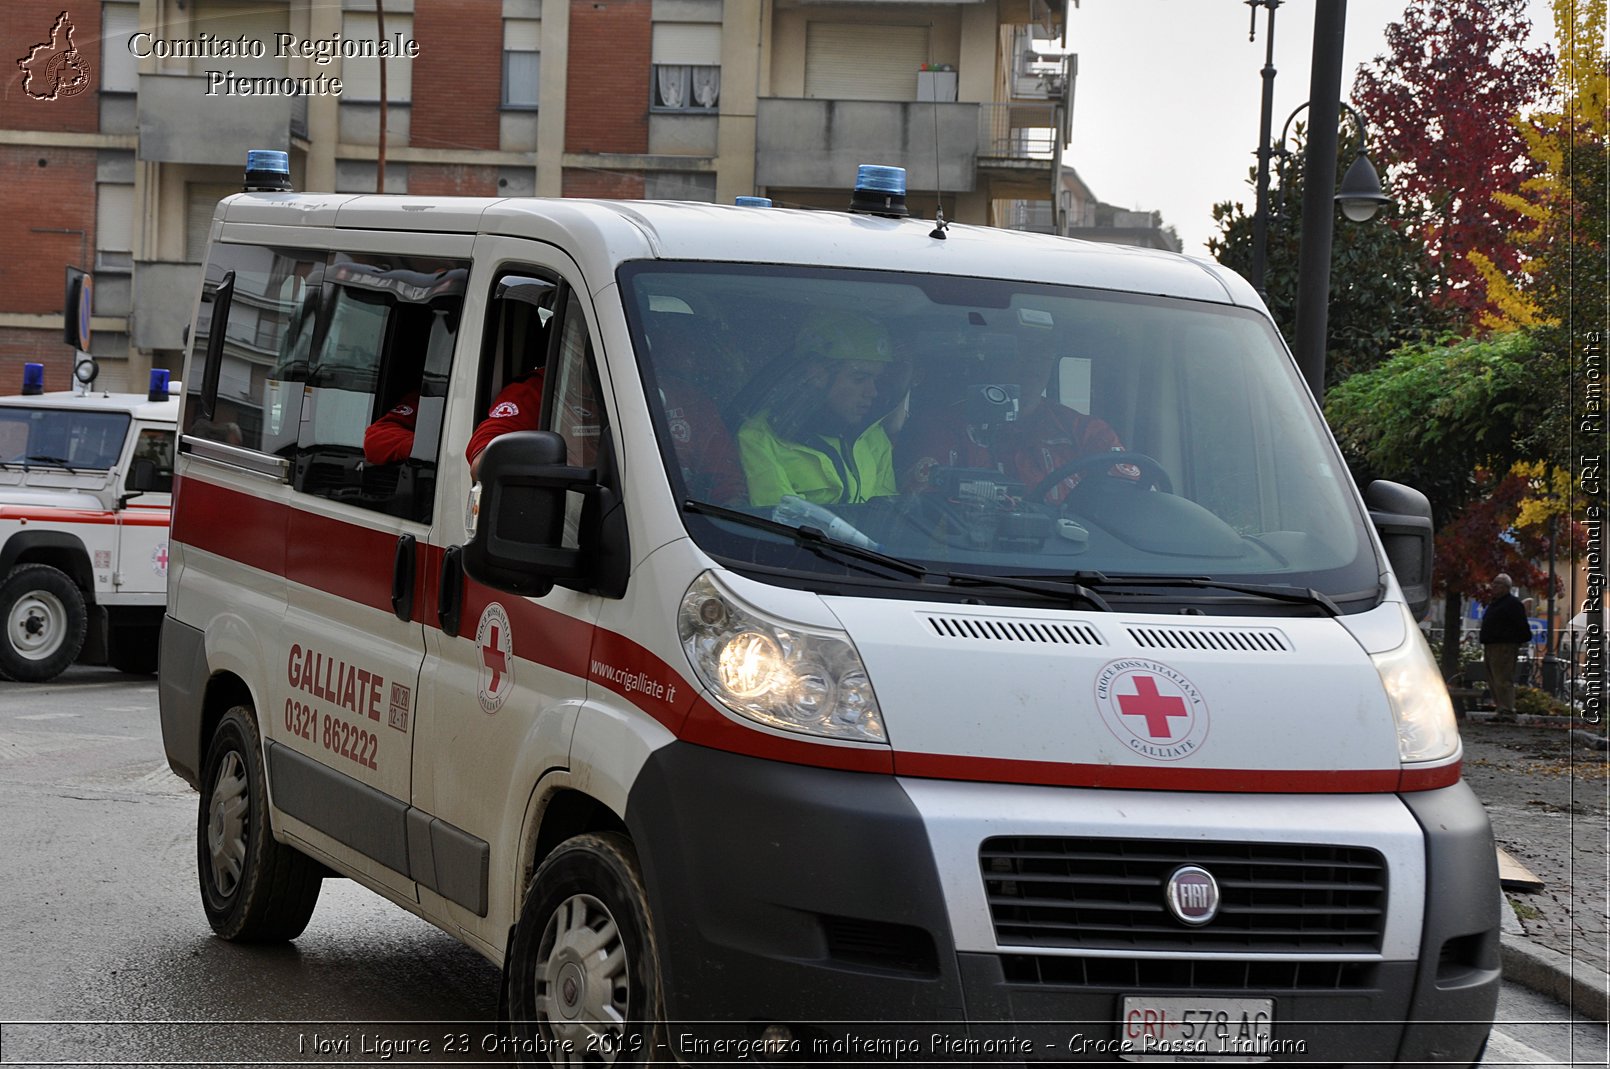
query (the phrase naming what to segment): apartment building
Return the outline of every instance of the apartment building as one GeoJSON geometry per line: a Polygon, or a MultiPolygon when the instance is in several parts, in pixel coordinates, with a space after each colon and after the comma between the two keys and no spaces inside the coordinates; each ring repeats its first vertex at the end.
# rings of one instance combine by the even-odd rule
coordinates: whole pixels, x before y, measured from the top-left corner
{"type": "Polygon", "coordinates": [[[68,387],[76,354],[61,338],[65,268],[93,270],[92,351],[107,387],[141,386],[150,367],[179,368],[210,217],[217,199],[239,190],[242,161],[250,147],[286,150],[297,189],[352,192],[722,200],[757,193],[788,207],[844,208],[858,163],[906,167],[914,213],[965,222],[1055,230],[1074,63],[1061,47],[1066,0],[26,0],[8,0],[2,32],[9,62],[0,96],[0,264],[0,392],[12,392],[24,360],[45,363],[47,390],[68,387]]]}

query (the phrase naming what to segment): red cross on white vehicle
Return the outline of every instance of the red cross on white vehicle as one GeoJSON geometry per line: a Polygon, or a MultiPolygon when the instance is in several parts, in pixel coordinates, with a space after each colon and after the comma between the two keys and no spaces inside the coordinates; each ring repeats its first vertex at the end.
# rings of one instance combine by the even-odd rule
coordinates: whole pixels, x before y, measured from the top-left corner
{"type": "Polygon", "coordinates": [[[513,687],[512,629],[506,612],[500,604],[493,602],[483,611],[477,630],[476,644],[479,650],[482,667],[478,697],[482,710],[490,714],[498,712],[513,687]]]}
{"type": "Polygon", "coordinates": [[[1190,680],[1166,664],[1139,659],[1129,659],[1108,663],[1096,677],[1096,702],[1109,729],[1129,753],[1153,760],[1177,761],[1196,753],[1206,738],[1209,726],[1207,706],[1200,692],[1190,680]]]}

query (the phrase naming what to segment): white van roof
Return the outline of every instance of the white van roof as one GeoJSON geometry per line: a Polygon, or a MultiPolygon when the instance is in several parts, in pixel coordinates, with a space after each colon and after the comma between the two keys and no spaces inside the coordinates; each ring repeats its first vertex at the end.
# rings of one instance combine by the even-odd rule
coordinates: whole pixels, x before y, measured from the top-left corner
{"type": "Polygon", "coordinates": [[[0,406],[107,412],[127,412],[136,419],[154,422],[177,423],[179,397],[172,393],[166,401],[151,402],[143,393],[108,393],[94,390],[84,395],[70,390],[31,395],[0,396],[0,406]]]}
{"type": "Polygon", "coordinates": [[[1240,276],[1213,261],[1154,250],[971,225],[950,223],[945,240],[931,238],[932,220],[890,219],[862,214],[685,202],[518,198],[473,198],[275,193],[238,195],[222,201],[218,214],[225,222],[504,235],[552,242],[583,258],[583,269],[612,277],[614,268],[624,261],[654,258],[724,262],[840,266],[1049,282],[1136,293],[1145,293],[1263,308],[1254,290],[1240,276]]]}

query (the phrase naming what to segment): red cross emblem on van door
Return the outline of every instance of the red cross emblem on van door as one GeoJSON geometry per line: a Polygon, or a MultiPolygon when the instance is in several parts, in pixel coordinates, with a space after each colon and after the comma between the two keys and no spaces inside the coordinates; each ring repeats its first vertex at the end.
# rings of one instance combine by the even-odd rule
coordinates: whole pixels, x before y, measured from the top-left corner
{"type": "Polygon", "coordinates": [[[482,663],[492,670],[492,676],[489,689],[494,692],[498,690],[502,675],[506,668],[507,657],[498,646],[500,635],[498,626],[494,624],[491,628],[488,644],[481,648],[482,663]]]}
{"type": "Polygon", "coordinates": [[[1147,732],[1154,739],[1168,740],[1174,735],[1168,721],[1173,717],[1188,717],[1189,713],[1184,700],[1180,697],[1166,696],[1159,693],[1156,676],[1136,674],[1129,679],[1136,689],[1134,694],[1117,693],[1116,698],[1123,715],[1144,718],[1147,732]]]}
{"type": "Polygon", "coordinates": [[[478,697],[479,703],[484,712],[491,714],[498,712],[513,689],[515,666],[513,655],[513,629],[507,613],[500,604],[493,602],[483,610],[476,632],[475,647],[480,666],[478,697]]]}

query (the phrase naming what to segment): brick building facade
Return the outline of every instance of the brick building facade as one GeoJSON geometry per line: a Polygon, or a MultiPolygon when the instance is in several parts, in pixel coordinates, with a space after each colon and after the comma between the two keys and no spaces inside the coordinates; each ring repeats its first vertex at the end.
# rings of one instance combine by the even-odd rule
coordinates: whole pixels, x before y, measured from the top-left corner
{"type": "Polygon", "coordinates": [[[140,388],[150,367],[180,368],[211,213],[218,199],[239,188],[241,162],[251,147],[287,150],[298,189],[374,193],[383,158],[385,192],[421,195],[511,195],[718,200],[759,193],[791,206],[843,208],[856,161],[908,166],[915,204],[942,202],[954,221],[1008,224],[1004,198],[1029,196],[1050,203],[1059,166],[1054,152],[1024,151],[1010,126],[1026,115],[1050,131],[1062,131],[1066,81],[1036,103],[1013,88],[1025,36],[1004,30],[1061,23],[1064,0],[990,0],[966,4],[896,0],[384,0],[384,34],[369,0],[8,0],[1,33],[7,54],[36,62],[6,66],[0,90],[0,246],[23,253],[0,260],[0,392],[28,359],[46,364],[48,390],[68,387],[75,354],[60,338],[65,268],[75,265],[96,274],[92,348],[107,388],[140,388]],[[379,62],[365,56],[317,55],[317,46],[382,40],[414,41],[415,53],[387,60],[387,107],[380,108],[379,62]],[[261,42],[260,55],[206,54],[205,41],[261,42]],[[246,96],[216,90],[223,76],[266,86],[246,96]],[[306,91],[319,76],[342,79],[341,95],[306,91]],[[296,55],[275,54],[281,33],[312,46],[296,55]],[[919,67],[949,70],[936,95],[919,67]],[[1008,137],[988,144],[986,132],[1006,120],[1008,137]],[[932,139],[942,130],[947,159],[938,165],[932,139]]]}

